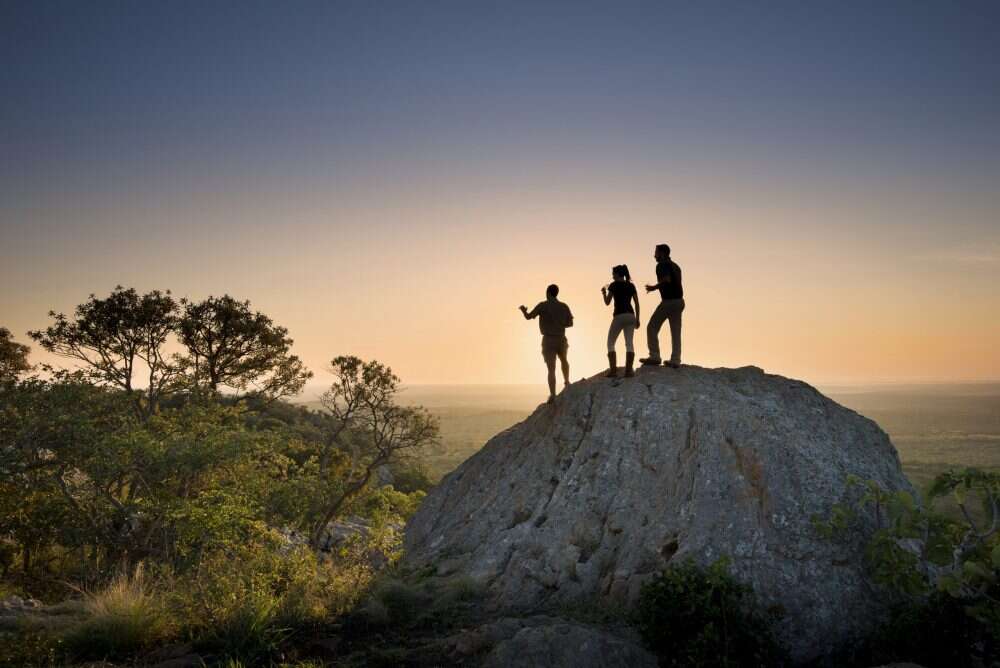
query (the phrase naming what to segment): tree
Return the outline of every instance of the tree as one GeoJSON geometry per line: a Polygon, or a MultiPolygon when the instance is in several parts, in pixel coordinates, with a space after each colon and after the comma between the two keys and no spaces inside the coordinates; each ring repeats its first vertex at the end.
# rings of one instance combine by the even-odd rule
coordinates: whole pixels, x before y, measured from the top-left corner
{"type": "Polygon", "coordinates": [[[98,299],[92,294],[87,301],[76,308],[74,318],[49,311],[54,323],[44,330],[28,332],[45,350],[81,363],[85,374],[93,381],[122,389],[132,397],[140,414],[148,416],[156,412],[162,396],[170,390],[180,371],[164,353],[163,346],[177,325],[178,305],[169,292],[153,291],[141,296],[132,288],[117,286],[108,298],[98,299]],[[148,371],[146,389],[140,392],[134,389],[133,380],[142,369],[137,365],[142,362],[148,371]]]}
{"type": "Polygon", "coordinates": [[[80,462],[86,460],[94,462],[98,470],[107,471],[122,465],[121,453],[111,451],[129,425],[138,421],[123,392],[92,386],[77,373],[53,383],[34,378],[22,382],[0,395],[0,535],[10,536],[17,544],[22,557],[22,569],[27,575],[37,560],[44,558],[53,543],[74,550],[111,542],[123,525],[122,515],[112,515],[104,495],[113,493],[113,485],[94,482],[98,479],[85,474],[80,462]],[[87,499],[75,492],[79,487],[88,489],[87,499]]]}
{"type": "MultiPolygon", "coordinates": [[[[51,381],[31,378],[0,394],[0,536],[9,536],[17,543],[25,574],[51,554],[68,554],[92,573],[148,559],[178,567],[193,563],[208,545],[233,544],[264,524],[265,505],[274,485],[274,471],[288,468],[280,448],[293,446],[274,431],[248,429],[241,407],[212,402],[187,401],[177,408],[166,407],[143,421],[135,415],[130,398],[121,390],[91,385],[80,374],[51,381]]],[[[284,518],[276,517],[278,527],[285,524],[284,518]]]]}
{"type": "Polygon", "coordinates": [[[293,341],[287,335],[287,329],[275,325],[271,319],[262,313],[251,311],[249,301],[238,301],[228,295],[217,298],[212,296],[198,303],[182,300],[184,311],[178,327],[180,339],[188,351],[185,361],[186,371],[196,387],[205,387],[214,393],[224,386],[240,392],[251,390],[271,400],[297,394],[312,375],[303,365],[299,358],[289,352],[293,341]]]}
{"type": "Polygon", "coordinates": [[[8,329],[0,327],[0,382],[7,380],[14,380],[23,373],[30,371],[32,367],[28,361],[29,347],[13,340],[11,333],[8,329]]]}
{"type": "Polygon", "coordinates": [[[364,490],[380,467],[415,453],[438,440],[439,428],[437,420],[421,407],[407,407],[396,405],[396,394],[400,380],[390,368],[376,361],[365,362],[355,356],[341,356],[331,360],[331,370],[336,379],[329,390],[321,397],[321,402],[332,420],[318,459],[321,476],[325,476],[339,451],[350,450],[350,463],[344,483],[323,500],[321,511],[311,531],[310,540],[313,547],[318,547],[325,528],[351,500],[364,490]]]}

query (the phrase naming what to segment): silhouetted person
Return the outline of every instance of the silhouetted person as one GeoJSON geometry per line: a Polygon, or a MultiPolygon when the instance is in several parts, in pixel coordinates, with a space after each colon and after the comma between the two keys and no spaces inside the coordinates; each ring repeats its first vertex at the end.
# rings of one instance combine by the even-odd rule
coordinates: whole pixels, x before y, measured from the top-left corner
{"type": "Polygon", "coordinates": [[[627,264],[613,267],[612,272],[613,282],[608,286],[602,286],[601,291],[606,306],[614,301],[613,316],[607,339],[609,369],[606,376],[612,378],[616,376],[616,355],[615,346],[619,334],[624,333],[626,349],[626,357],[625,378],[634,376],[633,366],[635,354],[633,344],[634,331],[639,325],[639,302],[636,287],[632,284],[627,264]],[[634,311],[632,305],[633,301],[635,305],[634,311]]]}
{"type": "Polygon", "coordinates": [[[677,369],[681,360],[681,333],[682,313],[685,307],[680,267],[670,259],[670,247],[666,244],[660,244],[655,247],[654,257],[657,262],[656,268],[657,284],[645,286],[648,293],[658,289],[662,300],[651,316],[647,325],[647,343],[649,350],[649,357],[640,360],[643,365],[657,365],[661,363],[658,335],[664,321],[669,321],[672,349],[669,361],[663,363],[677,369]]]}
{"type": "Polygon", "coordinates": [[[549,403],[554,402],[556,381],[555,372],[555,360],[559,358],[565,386],[569,384],[569,366],[567,357],[568,343],[565,334],[565,329],[573,326],[573,317],[568,305],[557,300],[559,289],[557,285],[553,284],[546,289],[546,300],[536,305],[530,312],[522,304],[519,308],[526,319],[539,318],[539,328],[542,335],[542,355],[548,369],[549,403]]]}

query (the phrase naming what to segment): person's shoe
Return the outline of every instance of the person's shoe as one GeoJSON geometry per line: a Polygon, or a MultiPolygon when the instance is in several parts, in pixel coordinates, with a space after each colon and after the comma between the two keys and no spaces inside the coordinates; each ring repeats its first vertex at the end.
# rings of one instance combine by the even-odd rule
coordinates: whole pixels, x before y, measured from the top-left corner
{"type": "Polygon", "coordinates": [[[549,404],[554,404],[556,399],[555,395],[550,395],[546,403],[549,404]]]}
{"type": "Polygon", "coordinates": [[[609,352],[608,354],[609,368],[605,376],[609,378],[616,378],[616,352],[609,352]]]}
{"type": "Polygon", "coordinates": [[[634,372],[633,367],[635,356],[635,352],[626,352],[626,364],[624,376],[628,378],[634,377],[635,373],[634,372]]]}
{"type": "Polygon", "coordinates": [[[641,358],[640,363],[645,366],[658,366],[661,364],[661,360],[658,358],[647,357],[649,358],[641,358]]]}
{"type": "Polygon", "coordinates": [[[663,362],[663,365],[671,368],[678,369],[680,368],[680,364],[681,363],[668,360],[663,362]]]}

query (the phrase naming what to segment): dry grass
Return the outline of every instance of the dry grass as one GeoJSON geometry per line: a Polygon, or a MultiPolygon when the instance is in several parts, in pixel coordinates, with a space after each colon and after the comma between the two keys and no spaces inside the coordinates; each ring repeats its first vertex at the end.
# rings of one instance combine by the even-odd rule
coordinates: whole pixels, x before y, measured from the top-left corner
{"type": "Polygon", "coordinates": [[[146,580],[141,565],[133,574],[123,573],[118,575],[105,587],[94,592],[84,592],[84,620],[67,631],[65,639],[67,647],[73,654],[82,658],[105,658],[127,655],[161,642],[170,635],[171,627],[168,616],[146,580]]]}

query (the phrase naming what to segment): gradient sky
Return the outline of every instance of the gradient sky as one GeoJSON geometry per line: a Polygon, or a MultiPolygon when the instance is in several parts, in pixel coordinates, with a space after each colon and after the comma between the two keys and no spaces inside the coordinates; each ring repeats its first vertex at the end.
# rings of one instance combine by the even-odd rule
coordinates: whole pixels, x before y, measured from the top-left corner
{"type": "MultiPolygon", "coordinates": [[[[600,369],[610,312],[598,295],[613,264],[627,262],[639,283],[653,278],[652,246],[669,242],[686,278],[685,361],[708,366],[752,365],[818,383],[1000,380],[1000,4],[993,2],[592,3],[588,2],[61,2],[0,0],[0,322],[18,335],[46,325],[48,309],[68,311],[92,292],[104,296],[117,284],[199,298],[226,293],[248,300],[291,330],[297,352],[317,373],[337,353],[379,358],[412,383],[543,383],[538,331],[515,308],[540,301],[547,283],[558,282],[578,321],[569,338],[574,378],[600,369]]],[[[656,304],[645,297],[643,321],[656,304]]]]}

